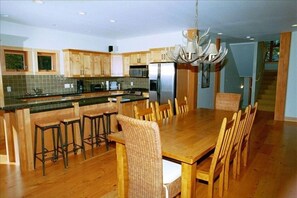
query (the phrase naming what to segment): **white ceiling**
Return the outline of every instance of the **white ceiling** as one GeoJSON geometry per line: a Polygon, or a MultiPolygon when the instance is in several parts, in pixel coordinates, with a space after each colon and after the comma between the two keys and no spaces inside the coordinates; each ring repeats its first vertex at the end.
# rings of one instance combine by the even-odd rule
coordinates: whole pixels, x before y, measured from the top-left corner
{"type": "MultiPolygon", "coordinates": [[[[96,0],[43,0],[43,4],[39,4],[35,3],[31,0],[0,0],[0,5],[1,21],[6,21],[34,26],[92,35],[118,40],[131,37],[171,32],[175,32],[195,26],[195,0],[153,0],[147,1],[139,0],[127,1],[121,0],[117,1],[113,0],[108,1],[96,0]],[[87,14],[82,16],[77,13],[83,10],[87,14]],[[111,24],[110,19],[117,20],[111,24]]],[[[198,19],[198,29],[204,30],[210,27],[212,33],[223,32],[223,37],[243,38],[250,36],[255,38],[255,40],[265,40],[268,36],[277,35],[281,32],[292,31],[297,31],[297,27],[292,27],[293,24],[297,24],[297,0],[203,0],[199,0],[198,19]]]]}

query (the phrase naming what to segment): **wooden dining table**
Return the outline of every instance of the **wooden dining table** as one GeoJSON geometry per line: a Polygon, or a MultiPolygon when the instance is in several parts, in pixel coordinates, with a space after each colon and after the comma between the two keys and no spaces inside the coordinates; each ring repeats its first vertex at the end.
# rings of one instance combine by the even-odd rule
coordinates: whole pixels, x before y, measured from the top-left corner
{"type": "MultiPolygon", "coordinates": [[[[158,122],[160,133],[162,152],[163,157],[168,158],[180,163],[182,167],[181,180],[181,197],[183,198],[196,197],[196,192],[195,188],[196,180],[196,167],[197,161],[214,148],[216,143],[223,118],[227,116],[228,120],[232,118],[233,112],[229,111],[206,109],[199,109],[192,110],[186,113],[174,116],[170,119],[166,119],[158,122]]],[[[125,145],[124,134],[120,132],[109,135],[109,139],[116,142],[117,167],[118,183],[118,197],[128,197],[127,187],[128,183],[128,178],[125,145]]]]}

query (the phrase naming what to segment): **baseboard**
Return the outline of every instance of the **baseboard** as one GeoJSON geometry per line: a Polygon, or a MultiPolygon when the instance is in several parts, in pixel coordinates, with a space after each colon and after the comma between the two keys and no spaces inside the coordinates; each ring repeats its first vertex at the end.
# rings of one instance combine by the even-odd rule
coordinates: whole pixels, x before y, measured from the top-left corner
{"type": "Polygon", "coordinates": [[[285,117],[284,121],[297,122],[297,117],[285,117]]]}

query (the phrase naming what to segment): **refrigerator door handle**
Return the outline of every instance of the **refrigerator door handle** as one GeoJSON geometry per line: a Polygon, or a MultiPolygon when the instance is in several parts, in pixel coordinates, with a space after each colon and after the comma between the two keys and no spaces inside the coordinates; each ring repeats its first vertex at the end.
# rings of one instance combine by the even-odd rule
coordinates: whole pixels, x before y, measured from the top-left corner
{"type": "Polygon", "coordinates": [[[158,74],[157,83],[157,94],[158,102],[160,100],[161,86],[160,80],[160,76],[158,74]]]}

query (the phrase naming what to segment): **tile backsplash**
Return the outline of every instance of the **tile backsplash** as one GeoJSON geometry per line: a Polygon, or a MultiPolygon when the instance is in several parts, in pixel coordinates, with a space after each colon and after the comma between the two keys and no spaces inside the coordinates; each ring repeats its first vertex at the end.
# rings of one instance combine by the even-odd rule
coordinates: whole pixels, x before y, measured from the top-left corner
{"type": "Polygon", "coordinates": [[[34,89],[41,89],[43,93],[57,94],[61,94],[72,93],[77,91],[77,80],[84,80],[84,91],[90,91],[90,84],[99,84],[104,83],[104,85],[106,81],[116,81],[121,84],[121,90],[134,87],[141,88],[149,88],[149,82],[148,78],[140,78],[118,77],[82,78],[77,79],[73,78],[67,78],[62,75],[4,75],[3,77],[2,75],[4,94],[5,97],[16,97],[23,96],[27,94],[34,94],[34,89]],[[7,87],[11,87],[11,91],[9,93],[7,87]],[[65,88],[65,84],[70,86],[70,88],[65,88]]]}

